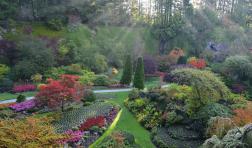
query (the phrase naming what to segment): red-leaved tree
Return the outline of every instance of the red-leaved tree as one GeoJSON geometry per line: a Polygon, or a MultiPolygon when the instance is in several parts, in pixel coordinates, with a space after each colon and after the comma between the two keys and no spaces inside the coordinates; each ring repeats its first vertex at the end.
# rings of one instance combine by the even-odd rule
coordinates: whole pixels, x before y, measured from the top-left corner
{"type": "Polygon", "coordinates": [[[79,78],[78,76],[70,75],[62,75],[60,80],[58,80],[48,79],[48,84],[46,85],[41,86],[40,89],[39,93],[36,96],[36,102],[38,105],[39,106],[47,106],[50,108],[56,108],[60,106],[61,106],[62,111],[64,111],[64,107],[66,103],[69,103],[75,101],[80,101],[80,100],[83,96],[83,88],[81,84],[77,81],[79,78]]]}

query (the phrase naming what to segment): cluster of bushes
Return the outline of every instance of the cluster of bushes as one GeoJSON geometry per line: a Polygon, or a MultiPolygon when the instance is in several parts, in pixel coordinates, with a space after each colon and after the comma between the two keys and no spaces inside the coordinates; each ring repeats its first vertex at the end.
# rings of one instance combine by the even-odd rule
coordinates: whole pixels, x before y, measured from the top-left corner
{"type": "Polygon", "coordinates": [[[97,147],[98,148],[116,147],[125,148],[139,148],[140,146],[136,144],[134,136],[127,132],[123,131],[115,131],[112,133],[103,140],[97,147]]]}

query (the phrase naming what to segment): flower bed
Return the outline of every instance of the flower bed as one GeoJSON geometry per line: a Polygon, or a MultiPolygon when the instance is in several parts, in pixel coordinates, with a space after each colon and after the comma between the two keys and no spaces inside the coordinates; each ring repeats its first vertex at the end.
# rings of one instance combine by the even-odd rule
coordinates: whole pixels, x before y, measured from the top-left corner
{"type": "Polygon", "coordinates": [[[36,105],[35,100],[29,100],[27,101],[26,101],[19,103],[11,105],[9,107],[14,110],[18,112],[28,110],[34,108],[36,105]]]}
{"type": "Polygon", "coordinates": [[[25,85],[17,85],[13,87],[13,91],[14,93],[18,93],[30,91],[35,91],[36,90],[36,86],[32,84],[27,84],[25,85]]]}
{"type": "Polygon", "coordinates": [[[82,131],[85,131],[89,129],[94,126],[97,126],[101,128],[101,127],[105,126],[105,120],[104,116],[98,116],[96,117],[88,118],[85,122],[81,124],[79,129],[82,131]]]}

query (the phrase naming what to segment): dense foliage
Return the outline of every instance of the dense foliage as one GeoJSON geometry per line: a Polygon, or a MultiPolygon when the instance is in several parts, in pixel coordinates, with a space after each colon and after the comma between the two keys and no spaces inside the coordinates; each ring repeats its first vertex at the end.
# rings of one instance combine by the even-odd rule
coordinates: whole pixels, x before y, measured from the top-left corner
{"type": "Polygon", "coordinates": [[[123,72],[120,82],[121,84],[125,84],[129,85],[131,83],[133,70],[132,69],[132,63],[131,56],[129,55],[127,55],[125,61],[124,65],[123,72]]]}
{"type": "Polygon", "coordinates": [[[30,147],[28,148],[34,147],[38,147],[53,146],[57,147],[61,145],[57,141],[65,136],[64,135],[55,133],[53,126],[50,123],[48,119],[38,119],[30,117],[23,120],[8,119],[0,121],[0,125],[1,129],[0,134],[0,146],[3,147],[30,147]]]}
{"type": "Polygon", "coordinates": [[[140,56],[137,60],[136,70],[135,71],[133,85],[134,87],[140,89],[144,89],[144,71],[143,58],[141,57],[140,56]]]}

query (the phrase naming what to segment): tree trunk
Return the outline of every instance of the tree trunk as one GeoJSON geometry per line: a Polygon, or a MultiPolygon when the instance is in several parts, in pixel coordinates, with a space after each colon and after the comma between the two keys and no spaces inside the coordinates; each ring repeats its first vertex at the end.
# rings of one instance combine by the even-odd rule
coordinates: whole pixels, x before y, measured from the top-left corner
{"type": "Polygon", "coordinates": [[[160,39],[159,46],[159,53],[160,55],[164,54],[166,42],[165,40],[160,39]]]}

